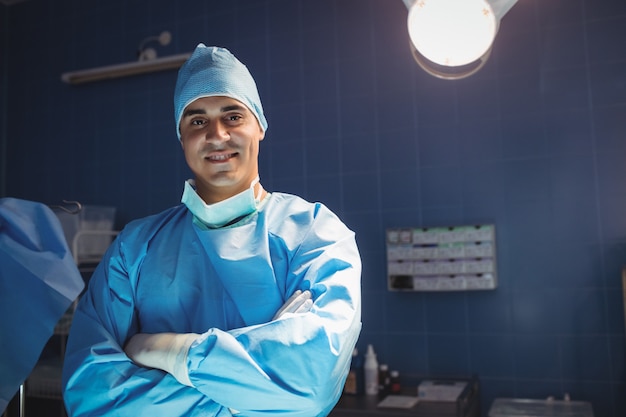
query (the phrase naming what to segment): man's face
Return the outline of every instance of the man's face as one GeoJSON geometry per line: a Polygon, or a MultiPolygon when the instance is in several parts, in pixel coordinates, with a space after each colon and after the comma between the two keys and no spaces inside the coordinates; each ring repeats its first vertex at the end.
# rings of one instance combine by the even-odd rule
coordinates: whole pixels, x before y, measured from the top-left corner
{"type": "Polygon", "coordinates": [[[264,137],[264,133],[253,113],[239,101],[228,97],[217,96],[197,99],[186,107],[183,113],[180,124],[181,143],[187,163],[195,176],[197,192],[208,204],[223,200],[247,189],[258,174],[258,161],[259,143],[264,137]]]}

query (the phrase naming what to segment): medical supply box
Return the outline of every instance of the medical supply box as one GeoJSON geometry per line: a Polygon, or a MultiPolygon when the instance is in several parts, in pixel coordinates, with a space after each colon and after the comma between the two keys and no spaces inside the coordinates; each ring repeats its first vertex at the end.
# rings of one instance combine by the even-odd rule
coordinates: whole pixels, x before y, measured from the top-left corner
{"type": "Polygon", "coordinates": [[[434,380],[423,380],[418,387],[418,396],[421,401],[429,401],[452,402],[456,401],[467,385],[466,381],[434,380]]]}
{"type": "Polygon", "coordinates": [[[113,231],[116,209],[116,207],[92,205],[83,205],[79,212],[74,214],[63,211],[54,211],[59,219],[62,227],[69,247],[77,260],[86,260],[93,259],[97,260],[104,254],[111,242],[114,234],[113,231]]]}
{"type": "Polygon", "coordinates": [[[590,403],[580,401],[550,400],[515,399],[507,398],[496,398],[489,411],[488,417],[593,417],[593,411],[590,403]]]}

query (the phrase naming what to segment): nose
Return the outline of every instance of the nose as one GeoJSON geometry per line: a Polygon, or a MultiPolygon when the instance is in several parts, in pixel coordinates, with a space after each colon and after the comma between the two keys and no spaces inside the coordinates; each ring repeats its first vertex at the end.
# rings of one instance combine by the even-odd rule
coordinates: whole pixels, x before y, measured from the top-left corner
{"type": "Polygon", "coordinates": [[[227,141],[230,137],[229,132],[226,126],[218,120],[214,121],[211,121],[206,132],[205,139],[207,141],[227,141]]]}

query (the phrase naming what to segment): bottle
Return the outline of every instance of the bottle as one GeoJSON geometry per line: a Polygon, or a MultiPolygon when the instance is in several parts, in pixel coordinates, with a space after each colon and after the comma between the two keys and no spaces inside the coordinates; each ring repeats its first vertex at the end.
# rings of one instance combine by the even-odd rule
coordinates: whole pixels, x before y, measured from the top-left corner
{"type": "Polygon", "coordinates": [[[356,395],[359,393],[358,376],[358,349],[354,348],[349,372],[346,379],[344,386],[343,393],[350,395],[356,395]]]}
{"type": "Polygon", "coordinates": [[[393,394],[398,394],[402,391],[399,375],[399,371],[393,369],[390,373],[391,383],[390,392],[393,394]]]}
{"type": "Polygon", "coordinates": [[[364,370],[365,388],[365,395],[378,395],[378,386],[379,382],[378,377],[378,364],[375,352],[371,343],[367,348],[365,356],[364,370]]]}
{"type": "Polygon", "coordinates": [[[391,383],[391,379],[388,366],[387,364],[380,364],[379,367],[379,397],[383,398],[390,394],[391,383]]]}

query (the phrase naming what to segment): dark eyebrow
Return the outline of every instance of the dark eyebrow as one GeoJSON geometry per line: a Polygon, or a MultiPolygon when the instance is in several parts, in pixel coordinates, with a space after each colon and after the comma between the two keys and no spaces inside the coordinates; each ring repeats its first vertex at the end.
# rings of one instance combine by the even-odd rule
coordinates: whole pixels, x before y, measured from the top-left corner
{"type": "Polygon", "coordinates": [[[205,113],[207,112],[202,109],[187,109],[189,110],[185,110],[183,114],[183,118],[195,115],[202,114],[207,114],[205,113]]]}
{"type": "Polygon", "coordinates": [[[226,112],[236,110],[242,111],[246,109],[243,105],[235,104],[227,106],[221,108],[221,112],[226,112]]]}
{"type": "MultiPolygon", "coordinates": [[[[182,118],[183,118],[196,115],[203,115],[207,112],[203,109],[195,109],[191,108],[193,109],[188,109],[184,111],[182,118]]],[[[243,105],[234,104],[232,105],[225,106],[219,109],[223,113],[235,110],[242,111],[246,109],[243,105]]]]}

